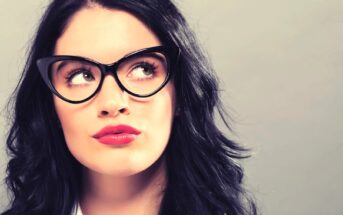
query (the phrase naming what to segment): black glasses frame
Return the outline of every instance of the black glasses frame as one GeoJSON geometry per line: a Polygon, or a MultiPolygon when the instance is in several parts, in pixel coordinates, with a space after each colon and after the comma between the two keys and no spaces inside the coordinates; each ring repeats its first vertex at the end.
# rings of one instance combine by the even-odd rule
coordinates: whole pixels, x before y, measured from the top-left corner
{"type": "Polygon", "coordinates": [[[116,82],[121,90],[125,91],[131,95],[143,98],[151,96],[155,94],[161,90],[169,81],[172,74],[171,63],[173,59],[176,64],[178,60],[179,52],[175,53],[170,52],[165,46],[156,46],[138,50],[128,54],[123,57],[117,61],[113,63],[109,64],[103,64],[90,59],[78,56],[59,55],[48,57],[41,58],[36,61],[37,66],[40,73],[45,83],[51,91],[54,94],[64,101],[75,104],[81,103],[86,101],[90,99],[96,95],[100,90],[102,86],[104,79],[107,74],[113,74],[116,82]],[[98,86],[95,91],[91,95],[84,99],[79,101],[74,101],[66,98],[61,95],[55,88],[51,82],[50,77],[49,67],[55,62],[64,60],[81,60],[96,66],[100,69],[101,73],[101,78],[98,86]],[[128,59],[144,54],[151,52],[157,52],[161,53],[166,57],[167,65],[167,74],[165,79],[161,86],[151,93],[147,94],[137,94],[132,92],[126,88],[120,81],[117,74],[117,70],[120,64],[128,59]]]}

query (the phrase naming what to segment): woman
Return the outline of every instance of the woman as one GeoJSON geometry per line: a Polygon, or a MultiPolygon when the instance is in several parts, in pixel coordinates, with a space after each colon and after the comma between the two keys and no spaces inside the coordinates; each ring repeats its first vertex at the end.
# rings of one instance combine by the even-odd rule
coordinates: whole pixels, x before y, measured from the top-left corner
{"type": "Polygon", "coordinates": [[[10,207],[3,215],[16,214],[86,214],[235,214],[256,214],[255,205],[247,196],[241,184],[243,176],[242,170],[235,160],[244,157],[242,148],[225,137],[214,124],[214,108],[218,109],[222,116],[215,75],[204,57],[183,17],[169,0],[100,0],[96,1],[78,0],[56,0],[51,3],[42,20],[35,39],[16,95],[13,123],[7,141],[8,150],[11,158],[8,167],[7,184],[13,195],[10,207]]]}

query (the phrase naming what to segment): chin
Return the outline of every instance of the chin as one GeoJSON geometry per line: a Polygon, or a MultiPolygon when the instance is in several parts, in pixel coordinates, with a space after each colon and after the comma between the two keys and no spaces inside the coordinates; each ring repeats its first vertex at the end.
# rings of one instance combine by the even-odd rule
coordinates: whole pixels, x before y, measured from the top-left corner
{"type": "Polygon", "coordinates": [[[94,173],[116,177],[127,177],[135,175],[145,171],[145,170],[149,168],[149,165],[128,165],[128,161],[126,164],[116,164],[115,162],[111,162],[112,164],[113,165],[109,165],[108,163],[104,165],[104,164],[91,165],[85,166],[87,170],[94,173]]]}

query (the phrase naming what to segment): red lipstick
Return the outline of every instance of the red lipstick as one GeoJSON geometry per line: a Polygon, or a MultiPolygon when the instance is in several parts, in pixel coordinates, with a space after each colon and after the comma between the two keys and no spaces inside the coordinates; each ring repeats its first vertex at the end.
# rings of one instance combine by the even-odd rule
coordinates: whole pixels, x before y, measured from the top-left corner
{"type": "Polygon", "coordinates": [[[107,126],[103,128],[95,134],[94,133],[93,138],[97,139],[100,143],[108,145],[120,145],[127,144],[131,142],[136,139],[136,137],[142,132],[138,130],[137,129],[127,125],[118,125],[116,126],[107,126]]]}

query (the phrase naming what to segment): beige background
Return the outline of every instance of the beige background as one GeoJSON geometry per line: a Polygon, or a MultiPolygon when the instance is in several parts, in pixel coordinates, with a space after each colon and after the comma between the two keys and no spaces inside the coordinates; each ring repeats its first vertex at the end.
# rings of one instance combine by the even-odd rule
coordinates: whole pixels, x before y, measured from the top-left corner
{"type": "MultiPolygon", "coordinates": [[[[257,199],[263,215],[343,215],[343,166],[343,118],[342,113],[343,101],[343,1],[335,0],[272,0],[248,1],[228,0],[224,1],[196,0],[177,0],[178,4],[190,22],[211,59],[221,78],[222,98],[233,116],[236,135],[232,137],[253,150],[253,158],[244,161],[247,178],[246,182],[257,199]]],[[[26,50],[38,20],[47,0],[33,0],[20,2],[0,0],[0,60],[1,68],[0,91],[0,105],[2,109],[17,81],[24,62],[26,50]]],[[[5,177],[6,156],[4,152],[6,124],[6,113],[2,111],[0,125],[0,180],[5,177]]],[[[4,210],[7,200],[5,189],[1,185],[0,192],[0,211],[4,210]]]]}

